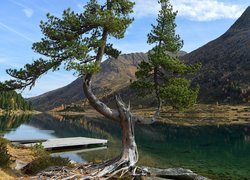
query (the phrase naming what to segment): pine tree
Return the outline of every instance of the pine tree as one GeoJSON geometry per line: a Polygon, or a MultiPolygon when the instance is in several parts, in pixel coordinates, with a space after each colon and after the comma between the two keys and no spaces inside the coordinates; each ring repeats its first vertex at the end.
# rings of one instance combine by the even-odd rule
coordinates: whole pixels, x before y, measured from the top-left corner
{"type": "Polygon", "coordinates": [[[133,11],[133,7],[134,3],[128,0],[107,0],[101,4],[96,0],[90,0],[84,8],[83,13],[76,13],[68,9],[64,11],[61,19],[47,13],[47,22],[42,21],[40,25],[42,32],[44,36],[41,41],[33,44],[33,50],[41,54],[44,58],[37,59],[32,64],[27,64],[21,69],[10,69],[6,72],[15,79],[0,83],[0,90],[8,90],[23,89],[27,87],[33,88],[37,79],[50,70],[55,71],[59,70],[63,66],[65,70],[73,70],[83,79],[83,89],[85,96],[89,101],[90,105],[107,118],[111,119],[117,122],[121,125],[122,133],[122,146],[121,155],[109,161],[109,163],[105,163],[90,167],[99,171],[97,173],[89,175],[97,179],[121,172],[121,170],[133,172],[135,165],[138,160],[138,154],[134,134],[134,124],[137,122],[148,122],[148,120],[132,114],[129,108],[122,101],[119,97],[116,97],[116,109],[112,109],[97,99],[93,93],[91,87],[92,78],[96,72],[101,70],[100,65],[104,55],[115,57],[119,57],[120,51],[114,48],[112,44],[108,42],[111,37],[118,39],[123,38],[126,30],[133,20],[130,15],[133,11]]]}
{"type": "Polygon", "coordinates": [[[141,96],[145,96],[149,94],[153,93],[157,99],[158,105],[159,110],[163,103],[171,106],[177,109],[181,109],[186,108],[194,104],[196,100],[198,92],[198,88],[191,88],[191,81],[185,78],[186,75],[193,73],[199,69],[200,65],[195,65],[193,66],[187,65],[178,58],[177,54],[181,49],[183,45],[183,41],[181,40],[179,35],[177,35],[175,30],[176,26],[175,21],[177,13],[173,11],[173,8],[169,1],[170,0],[160,0],[161,8],[157,20],[157,25],[152,25],[152,29],[148,36],[148,44],[156,45],[148,52],[148,62],[144,61],[139,64],[138,69],[136,76],[137,80],[132,83],[132,87],[138,90],[138,94],[141,96]]]}
{"type": "Polygon", "coordinates": [[[22,94],[18,94],[14,91],[4,91],[0,92],[0,108],[8,111],[11,110],[22,110],[26,111],[27,110],[31,110],[32,108],[31,104],[30,103],[25,101],[25,99],[20,95],[22,94]]]}
{"type": "MultiPolygon", "coordinates": [[[[141,124],[149,124],[155,122],[158,112],[158,110],[153,118],[145,118],[131,113],[129,104],[128,106],[116,95],[115,100],[116,108],[112,109],[98,99],[94,94],[91,87],[92,78],[96,72],[101,71],[100,65],[104,55],[118,57],[120,51],[114,48],[112,44],[108,42],[111,37],[118,39],[123,38],[126,30],[133,20],[130,15],[133,11],[132,10],[134,3],[128,0],[107,0],[101,4],[96,0],[90,0],[84,8],[83,13],[76,13],[68,9],[64,11],[61,18],[48,14],[46,23],[42,21],[40,26],[44,36],[41,41],[33,44],[33,50],[46,57],[46,59],[39,59],[30,64],[26,64],[25,67],[18,70],[14,69],[7,70],[7,73],[15,78],[0,84],[0,90],[6,90],[23,89],[27,87],[32,88],[39,77],[45,74],[50,70],[55,71],[59,70],[62,64],[65,70],[74,70],[82,78],[83,84],[83,91],[90,104],[93,108],[104,116],[116,122],[121,126],[122,142],[122,147],[120,155],[110,160],[103,163],[87,166],[91,169],[84,169],[84,172],[91,172],[87,176],[96,179],[105,179],[118,173],[129,172],[134,175],[137,169],[136,164],[138,160],[138,155],[137,146],[135,140],[134,126],[136,123],[141,124]]],[[[165,51],[170,49],[162,48],[167,46],[167,38],[160,41],[162,42],[155,47],[150,54],[151,63],[145,65],[149,67],[157,67],[160,71],[163,66],[172,67],[172,73],[179,72],[185,73],[192,68],[165,55],[165,51]],[[167,63],[163,59],[168,59],[167,63]],[[175,66],[181,67],[183,68],[175,68],[175,66]],[[151,66],[154,62],[155,66],[151,66]]],[[[163,34],[158,35],[158,30],[149,35],[149,43],[158,43],[160,38],[164,38],[163,34]]],[[[164,92],[157,74],[154,88],[160,98],[164,92]]],[[[171,50],[174,51],[179,48],[179,43],[171,41],[171,50]]],[[[169,37],[175,37],[170,32],[169,37]]],[[[161,71],[166,74],[169,72],[161,71]]],[[[161,13],[166,11],[164,9],[161,13]]]]}

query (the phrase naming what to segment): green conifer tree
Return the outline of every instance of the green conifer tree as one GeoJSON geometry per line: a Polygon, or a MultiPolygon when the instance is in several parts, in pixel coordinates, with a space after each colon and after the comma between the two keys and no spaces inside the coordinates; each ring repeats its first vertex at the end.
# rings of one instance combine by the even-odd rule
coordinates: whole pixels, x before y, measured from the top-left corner
{"type": "Polygon", "coordinates": [[[148,52],[148,61],[146,62],[144,61],[139,64],[138,69],[136,76],[137,80],[132,83],[132,87],[138,90],[138,94],[141,96],[145,96],[149,94],[153,93],[157,99],[158,105],[159,110],[163,103],[171,106],[177,109],[181,109],[186,108],[194,104],[196,100],[198,92],[198,88],[191,88],[191,81],[185,78],[186,75],[196,72],[199,69],[200,65],[195,65],[193,66],[187,65],[178,58],[178,53],[181,49],[183,45],[183,41],[181,40],[179,35],[177,35],[175,30],[176,26],[175,21],[177,13],[173,11],[173,8],[169,1],[170,0],[162,0],[158,1],[161,5],[161,9],[159,12],[157,20],[157,25],[152,25],[152,29],[148,36],[148,44],[156,45],[148,52]]]}
{"type": "Polygon", "coordinates": [[[14,91],[3,91],[1,92],[0,93],[0,108],[8,111],[11,110],[31,110],[32,108],[31,104],[24,99],[21,95],[22,94],[18,94],[14,91]]]}
{"type": "Polygon", "coordinates": [[[58,71],[62,66],[66,70],[73,70],[83,79],[83,89],[85,96],[89,101],[90,105],[107,118],[111,119],[117,122],[121,125],[122,133],[122,146],[121,155],[105,163],[90,167],[98,171],[93,174],[89,174],[95,179],[107,178],[107,176],[121,172],[121,170],[132,172],[138,159],[138,153],[134,135],[134,124],[137,122],[143,122],[143,118],[132,115],[129,108],[117,97],[116,100],[117,109],[112,109],[98,99],[92,91],[91,86],[92,78],[96,72],[100,71],[100,65],[104,55],[115,57],[119,57],[120,51],[114,48],[112,44],[108,42],[110,38],[123,39],[126,30],[133,20],[130,15],[133,11],[133,2],[129,0],[106,0],[101,2],[96,0],[89,0],[81,13],[76,13],[68,9],[63,12],[62,17],[56,17],[47,13],[47,21],[42,21],[40,25],[42,32],[44,36],[41,41],[33,44],[33,50],[41,54],[44,58],[37,59],[32,64],[26,64],[22,69],[10,69],[6,72],[15,79],[0,83],[0,90],[8,90],[23,89],[27,87],[33,88],[38,78],[50,71],[58,71]]]}
{"type": "MultiPolygon", "coordinates": [[[[108,43],[110,37],[118,39],[123,38],[126,30],[133,20],[130,15],[133,11],[133,2],[129,0],[106,0],[100,3],[96,0],[90,0],[84,8],[83,13],[75,13],[69,9],[64,11],[61,18],[48,14],[46,23],[42,21],[40,26],[44,36],[41,41],[33,44],[33,50],[43,55],[44,59],[39,59],[30,64],[26,64],[25,67],[18,70],[14,69],[7,70],[7,73],[15,78],[0,84],[0,90],[6,90],[23,89],[27,87],[33,87],[38,78],[47,73],[49,70],[56,71],[62,66],[67,70],[75,70],[83,80],[83,91],[91,106],[104,116],[116,122],[121,126],[122,142],[122,149],[120,155],[110,160],[103,163],[86,166],[90,169],[84,169],[84,172],[89,172],[88,177],[83,178],[105,179],[118,173],[124,174],[125,172],[129,172],[134,175],[137,171],[136,164],[138,160],[138,155],[137,146],[135,140],[134,125],[137,123],[142,124],[144,123],[149,124],[155,122],[155,116],[151,118],[144,118],[130,112],[130,106],[126,106],[124,102],[118,97],[115,98],[116,107],[112,109],[98,99],[94,94],[91,87],[92,78],[96,72],[100,71],[100,65],[104,55],[117,57],[121,52],[114,48],[112,44],[108,43]]],[[[150,52],[151,59],[148,67],[155,67],[161,70],[163,66],[172,68],[172,73],[178,72],[184,74],[192,69],[192,67],[186,66],[182,63],[165,55],[166,47],[170,47],[171,51],[175,51],[179,48],[179,44],[171,41],[171,45],[167,45],[167,38],[163,38],[163,32],[159,35],[157,30],[149,36],[149,43],[158,43],[157,47],[150,52]],[[167,63],[163,59],[168,59],[167,63]],[[155,66],[151,66],[154,62],[155,66]],[[182,68],[174,68],[176,66],[182,68]]],[[[153,81],[157,84],[153,86],[159,97],[161,98],[167,88],[163,89],[160,85],[161,81],[156,74],[157,81],[153,81]]],[[[168,37],[175,37],[170,32],[168,37]]],[[[80,167],[85,168],[85,166],[80,167]]]]}

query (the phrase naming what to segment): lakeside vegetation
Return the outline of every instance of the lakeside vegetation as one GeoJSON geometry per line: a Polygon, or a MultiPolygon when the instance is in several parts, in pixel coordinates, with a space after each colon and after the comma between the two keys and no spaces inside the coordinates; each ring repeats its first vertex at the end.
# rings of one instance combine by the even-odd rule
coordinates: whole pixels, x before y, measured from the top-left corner
{"type": "MultiPolygon", "coordinates": [[[[146,88],[154,94],[154,97],[157,101],[157,109],[154,115],[148,119],[131,113],[130,109],[130,105],[125,104],[120,96],[115,96],[116,107],[112,110],[104,103],[98,100],[91,85],[91,81],[96,73],[101,72],[101,64],[104,57],[109,56],[117,59],[122,52],[114,48],[112,43],[109,42],[110,38],[120,39],[124,38],[126,30],[134,20],[131,16],[133,12],[133,7],[135,3],[131,1],[107,1],[103,4],[90,0],[84,7],[84,11],[80,14],[74,12],[69,9],[63,11],[62,18],[47,14],[47,21],[41,21],[40,26],[44,36],[40,42],[34,43],[32,49],[41,55],[47,56],[46,60],[42,58],[36,60],[20,69],[8,69],[7,72],[15,80],[8,80],[0,84],[0,90],[8,90],[24,89],[28,87],[31,89],[39,78],[50,70],[55,71],[60,70],[61,64],[64,64],[64,69],[68,71],[74,71],[83,81],[83,91],[91,106],[98,112],[108,119],[111,119],[120,124],[122,148],[120,154],[114,158],[102,163],[84,165],[78,169],[81,170],[80,177],[86,179],[90,177],[94,179],[109,179],[115,177],[131,177],[131,179],[148,174],[148,172],[140,169],[136,165],[139,159],[134,130],[135,124],[153,124],[160,114],[161,110],[163,104],[167,104],[176,109],[185,109],[195,104],[198,93],[198,88],[193,88],[190,81],[185,77],[198,71],[200,65],[187,65],[180,60],[177,56],[171,56],[165,52],[177,53],[183,47],[183,42],[175,31],[176,25],[175,20],[177,14],[168,0],[157,1],[161,7],[155,25],[152,25],[152,29],[148,35],[147,43],[155,46],[148,52],[149,58],[149,62],[140,62],[138,71],[136,73],[137,80],[134,83],[134,88],[139,91],[146,88]]],[[[5,107],[5,109],[15,109],[15,102],[12,102],[14,98],[10,98],[11,107],[5,107]]],[[[72,179],[72,174],[69,170],[64,178],[72,179]]],[[[45,178],[52,177],[46,173],[38,178],[45,178]]],[[[52,176],[56,179],[61,179],[61,173],[52,176]]],[[[74,178],[80,175],[74,174],[74,178]]],[[[64,172],[63,169],[58,171],[64,172]]]]}
{"type": "MultiPolygon", "coordinates": [[[[195,104],[194,106],[188,109],[180,111],[172,108],[169,106],[163,106],[162,111],[157,121],[173,124],[184,125],[182,126],[190,125],[194,126],[197,125],[220,124],[239,124],[250,123],[250,104],[240,105],[216,104],[195,104]]],[[[62,119],[63,116],[75,116],[79,115],[91,117],[102,116],[97,114],[95,110],[88,105],[84,107],[78,104],[77,108],[67,105],[71,108],[61,109],[53,109],[52,111],[48,111],[49,114],[55,117],[58,117],[62,119]],[[79,111],[79,107],[85,110],[79,111]]],[[[131,107],[133,112],[140,115],[148,117],[152,116],[155,110],[155,108],[147,106],[135,105],[131,107]]]]}
{"type": "Polygon", "coordinates": [[[0,137],[0,155],[1,153],[0,160],[0,178],[7,179],[15,179],[19,177],[25,177],[27,178],[49,167],[54,166],[71,166],[71,164],[68,158],[54,157],[50,156],[49,152],[46,152],[43,148],[43,147],[38,145],[33,147],[27,147],[20,145],[14,145],[5,139],[0,137]],[[24,166],[24,168],[20,167],[24,166]]]}
{"type": "MultiPolygon", "coordinates": [[[[176,25],[175,20],[176,12],[172,12],[172,7],[168,0],[160,0],[161,6],[157,21],[157,25],[153,27],[151,32],[148,36],[148,44],[155,44],[154,48],[148,52],[149,62],[144,62],[140,63],[136,75],[137,81],[133,82],[136,89],[147,95],[150,91],[154,93],[157,104],[157,110],[152,108],[137,108],[134,115],[130,110],[130,102],[127,106],[119,95],[114,98],[115,108],[111,109],[104,103],[99,100],[92,91],[91,84],[92,78],[94,74],[100,71],[100,65],[105,54],[116,58],[121,53],[112,47],[108,42],[109,37],[113,37],[118,39],[123,38],[126,29],[133,20],[128,14],[133,12],[133,3],[129,1],[124,2],[108,1],[102,6],[95,1],[91,1],[85,6],[85,10],[83,14],[76,14],[69,9],[63,12],[62,20],[49,14],[47,16],[48,22],[41,22],[41,28],[45,37],[39,42],[33,44],[33,49],[40,54],[51,58],[47,60],[41,59],[36,60],[31,64],[26,64],[22,70],[10,69],[6,72],[17,79],[0,83],[0,90],[4,90],[24,89],[28,87],[32,88],[38,78],[50,70],[54,71],[59,70],[61,63],[65,63],[63,68],[68,71],[75,70],[77,74],[83,78],[83,91],[91,106],[106,118],[118,122],[121,128],[122,149],[120,155],[110,160],[95,164],[81,165],[77,170],[65,170],[54,166],[70,166],[69,160],[56,157],[52,157],[44,151],[40,144],[31,149],[20,146],[14,146],[4,140],[0,141],[0,166],[10,171],[12,166],[16,167],[18,162],[17,154],[24,150],[25,154],[30,152],[30,163],[21,171],[13,171],[15,178],[26,174],[33,175],[51,166],[53,167],[53,178],[62,179],[61,173],[65,173],[65,178],[79,177],[83,178],[92,177],[96,179],[107,178],[132,176],[136,178],[148,172],[136,167],[138,159],[138,152],[135,140],[134,126],[136,123],[141,124],[150,124],[157,120],[169,123],[181,122],[180,125],[193,125],[182,117],[197,118],[200,120],[193,120],[199,125],[205,125],[201,118],[214,117],[219,121],[218,115],[226,114],[226,116],[236,117],[229,122],[230,124],[239,118],[238,113],[240,113],[248,119],[243,122],[250,122],[249,117],[249,107],[240,108],[221,108],[217,105],[214,107],[204,106],[205,111],[198,105],[194,109],[187,111],[183,110],[192,106],[196,103],[199,87],[192,87],[192,82],[185,78],[191,73],[196,73],[200,67],[198,63],[196,67],[191,65],[187,66],[177,57],[172,57],[165,52],[178,52],[181,48],[183,43],[175,32],[176,25]],[[164,104],[170,105],[172,109],[166,109],[160,114],[163,109],[164,104]],[[87,34],[91,36],[81,39],[87,34]],[[96,51],[96,56],[91,54],[96,51]],[[175,118],[175,120],[169,120],[169,118],[175,118]]],[[[23,99],[22,96],[14,91],[8,92],[1,92],[0,101],[0,116],[2,112],[30,112],[32,108],[31,104],[23,99]]],[[[152,137],[156,137],[154,133],[144,141],[153,145],[152,137]]],[[[170,153],[172,148],[166,149],[171,158],[179,152],[175,150],[172,155],[170,153]]],[[[51,177],[51,173],[43,172],[42,178],[51,177]]],[[[151,149],[151,153],[158,153],[161,148],[156,146],[157,150],[151,149]]],[[[200,144],[208,149],[211,143],[200,144]]],[[[206,133],[211,131],[210,127],[202,131],[206,133]]],[[[249,137],[247,133],[243,140],[248,141],[249,137]]],[[[176,132],[181,130],[176,127],[172,127],[176,132]]],[[[158,161],[155,166],[159,165],[162,161],[158,161]]],[[[183,152],[191,154],[189,150],[183,152]]],[[[156,125],[158,131],[161,127],[156,125]]],[[[209,119],[209,123],[215,123],[209,119]]],[[[188,135],[192,131],[186,131],[188,135]]],[[[229,93],[235,92],[238,88],[229,93]]],[[[163,136],[168,143],[166,136],[163,136]]],[[[77,131],[74,127],[72,131],[77,131]]],[[[198,140],[202,142],[204,138],[198,140]]],[[[191,160],[190,164],[195,163],[191,160]]],[[[148,132],[141,131],[145,134],[148,132]]],[[[192,148],[195,144],[191,144],[192,148]]],[[[47,120],[47,123],[52,123],[47,120]]]]}
{"type": "Polygon", "coordinates": [[[11,112],[16,111],[14,112],[28,111],[32,111],[33,109],[31,103],[26,101],[22,96],[22,95],[17,93],[14,91],[0,91],[0,115],[3,111],[7,112],[11,112]]]}

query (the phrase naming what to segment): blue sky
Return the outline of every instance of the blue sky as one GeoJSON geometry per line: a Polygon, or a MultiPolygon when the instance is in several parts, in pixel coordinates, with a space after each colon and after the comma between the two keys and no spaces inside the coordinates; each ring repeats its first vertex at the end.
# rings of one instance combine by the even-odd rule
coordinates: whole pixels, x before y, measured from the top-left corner
{"type": "MultiPolygon", "coordinates": [[[[0,5],[0,82],[10,78],[5,74],[5,69],[10,68],[19,68],[40,56],[32,51],[32,43],[39,41],[42,36],[39,26],[41,20],[45,20],[47,12],[60,17],[62,11],[68,7],[75,11],[81,12],[83,6],[88,0],[1,0],[0,5]]],[[[179,12],[176,20],[177,26],[177,30],[184,42],[183,50],[190,52],[210,41],[218,37],[226,31],[243,12],[249,5],[249,0],[171,0],[175,10],[179,12]]],[[[145,52],[151,48],[146,44],[147,34],[151,28],[151,24],[155,22],[159,8],[156,0],[133,0],[136,3],[134,16],[135,20],[132,25],[128,28],[125,39],[114,41],[114,46],[120,49],[123,53],[138,52],[145,52]]],[[[51,90],[67,85],[75,79],[71,72],[59,71],[60,72],[49,73],[41,78],[36,85],[31,91],[25,90],[22,94],[26,97],[36,96],[51,90]]]]}

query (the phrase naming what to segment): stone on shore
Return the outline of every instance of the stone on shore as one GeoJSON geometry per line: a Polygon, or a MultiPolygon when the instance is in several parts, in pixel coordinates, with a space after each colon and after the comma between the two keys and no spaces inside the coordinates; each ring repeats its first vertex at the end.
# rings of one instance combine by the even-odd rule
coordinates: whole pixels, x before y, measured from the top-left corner
{"type": "Polygon", "coordinates": [[[187,180],[210,180],[207,178],[202,176],[195,173],[188,169],[178,168],[159,169],[157,169],[159,168],[155,168],[145,167],[143,168],[149,170],[150,176],[142,178],[145,180],[162,180],[166,179],[187,180]]]}

